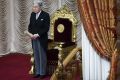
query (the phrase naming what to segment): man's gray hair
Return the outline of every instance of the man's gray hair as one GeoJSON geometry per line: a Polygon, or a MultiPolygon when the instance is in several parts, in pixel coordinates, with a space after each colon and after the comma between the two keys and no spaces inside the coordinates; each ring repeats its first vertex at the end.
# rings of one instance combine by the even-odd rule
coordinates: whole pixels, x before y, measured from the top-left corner
{"type": "Polygon", "coordinates": [[[44,6],[43,5],[43,1],[41,0],[36,0],[38,1],[35,0],[33,4],[34,6],[37,5],[40,7],[44,6]]]}

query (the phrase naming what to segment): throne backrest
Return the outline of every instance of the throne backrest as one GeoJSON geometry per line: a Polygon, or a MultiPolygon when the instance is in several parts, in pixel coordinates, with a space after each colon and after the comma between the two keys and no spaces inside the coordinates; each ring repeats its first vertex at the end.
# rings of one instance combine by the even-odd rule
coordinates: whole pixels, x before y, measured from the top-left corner
{"type": "Polygon", "coordinates": [[[77,20],[74,16],[72,12],[73,11],[68,10],[70,9],[65,6],[62,7],[62,8],[58,10],[54,13],[53,14],[51,17],[51,22],[50,31],[51,39],[52,39],[56,42],[75,42],[76,40],[76,32],[77,24],[77,20]]]}

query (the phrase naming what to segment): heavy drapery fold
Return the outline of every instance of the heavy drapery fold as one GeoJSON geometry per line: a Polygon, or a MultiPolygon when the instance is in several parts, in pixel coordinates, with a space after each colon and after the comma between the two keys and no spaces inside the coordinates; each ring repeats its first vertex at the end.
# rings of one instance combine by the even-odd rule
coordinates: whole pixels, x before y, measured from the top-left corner
{"type": "Polygon", "coordinates": [[[111,69],[110,74],[112,74],[111,80],[113,80],[115,79],[115,76],[114,79],[113,78],[113,76],[116,75],[112,73],[115,72],[115,68],[116,62],[115,58],[117,58],[112,54],[117,54],[116,43],[116,37],[115,24],[116,22],[114,13],[115,7],[115,2],[116,4],[115,0],[76,0],[78,1],[78,5],[82,21],[84,25],[84,28],[89,39],[92,45],[96,50],[97,52],[98,50],[99,55],[107,59],[107,60],[111,60],[111,69]]]}

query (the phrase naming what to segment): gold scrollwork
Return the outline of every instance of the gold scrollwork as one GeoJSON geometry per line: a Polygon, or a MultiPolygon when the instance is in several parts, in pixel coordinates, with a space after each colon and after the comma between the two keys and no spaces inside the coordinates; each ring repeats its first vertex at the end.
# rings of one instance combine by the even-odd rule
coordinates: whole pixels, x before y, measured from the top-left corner
{"type": "MultiPolygon", "coordinates": [[[[76,31],[78,21],[72,12],[73,11],[70,11],[68,7],[66,5],[64,6],[55,12],[53,14],[51,17],[50,30],[51,39],[55,40],[54,39],[54,25],[56,24],[54,24],[56,20],[58,20],[60,18],[65,18],[66,20],[66,18],[70,20],[72,23],[72,41],[75,42],[76,41],[76,37],[77,37],[76,33],[77,29],[76,31]]],[[[62,26],[63,27],[59,26],[61,27],[58,26],[57,28],[59,32],[60,33],[64,32],[65,28],[65,25],[64,27],[62,26]]]]}

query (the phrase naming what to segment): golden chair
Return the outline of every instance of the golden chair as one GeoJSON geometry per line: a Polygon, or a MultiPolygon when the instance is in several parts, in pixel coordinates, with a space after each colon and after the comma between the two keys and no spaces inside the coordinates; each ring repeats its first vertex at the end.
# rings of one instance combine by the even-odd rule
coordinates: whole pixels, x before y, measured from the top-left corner
{"type": "MultiPolygon", "coordinates": [[[[77,28],[77,20],[74,16],[72,12],[70,11],[68,7],[64,6],[63,7],[55,12],[51,17],[51,23],[50,30],[51,38],[54,42],[55,45],[56,43],[56,47],[59,51],[58,55],[57,53],[58,57],[58,62],[57,60],[58,64],[58,68],[56,72],[56,75],[60,78],[58,79],[62,78],[64,77],[60,77],[64,75],[65,77],[63,67],[63,61],[68,54],[72,49],[76,47],[76,42],[75,44],[76,40],[76,36],[77,30],[76,32],[77,28]]],[[[63,78],[62,80],[64,80],[63,78]]]]}

